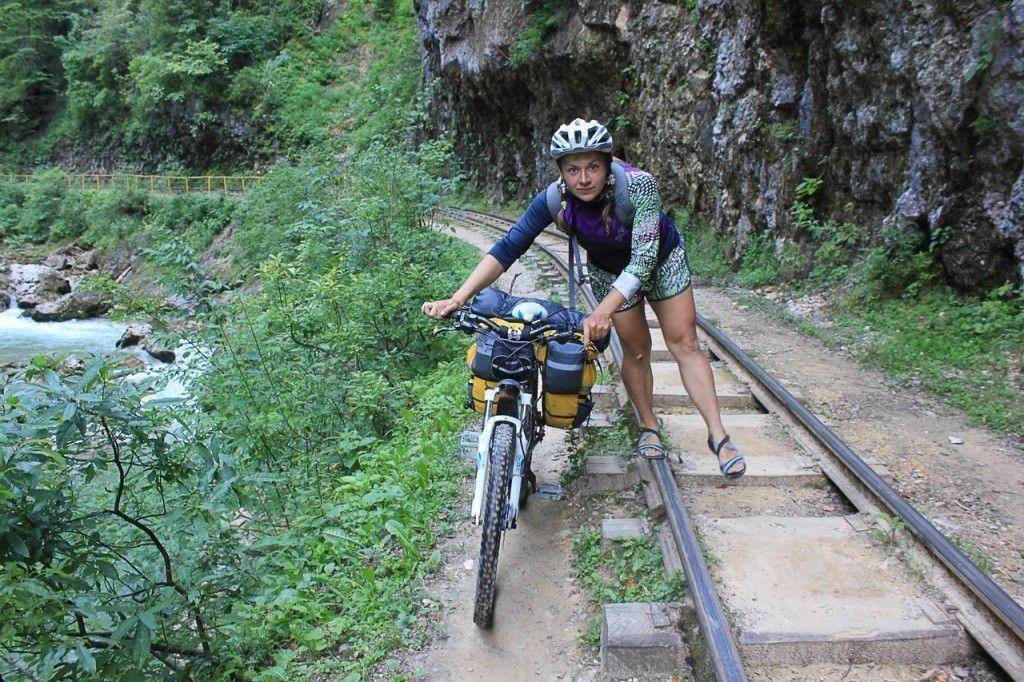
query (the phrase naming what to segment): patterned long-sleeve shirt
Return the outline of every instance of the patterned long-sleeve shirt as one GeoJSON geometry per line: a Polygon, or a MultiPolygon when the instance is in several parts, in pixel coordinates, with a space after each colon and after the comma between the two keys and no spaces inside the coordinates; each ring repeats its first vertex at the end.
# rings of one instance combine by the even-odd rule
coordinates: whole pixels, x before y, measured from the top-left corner
{"type": "MultiPolygon", "coordinates": [[[[569,193],[565,195],[565,219],[588,254],[590,264],[618,276],[613,285],[628,300],[636,291],[650,289],[657,264],[680,242],[674,225],[661,213],[660,200],[655,180],[649,173],[617,161],[626,179],[625,198],[632,208],[632,224],[624,224],[616,211],[611,211],[610,224],[606,226],[602,216],[603,210],[611,198],[603,198],[591,203],[584,202],[569,193]]],[[[506,237],[502,239],[489,251],[506,269],[524,253],[539,233],[553,221],[544,191],[538,195],[506,237]]]]}

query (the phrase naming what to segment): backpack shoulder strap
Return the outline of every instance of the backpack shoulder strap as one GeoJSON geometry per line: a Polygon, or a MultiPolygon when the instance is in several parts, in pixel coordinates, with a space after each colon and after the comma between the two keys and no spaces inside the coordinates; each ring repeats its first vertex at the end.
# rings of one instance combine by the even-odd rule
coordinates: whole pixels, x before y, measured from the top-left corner
{"type": "Polygon", "coordinates": [[[615,182],[615,213],[621,223],[626,226],[631,226],[633,222],[635,212],[635,208],[630,201],[628,194],[628,176],[623,163],[617,160],[612,160],[611,169],[615,182]]]}
{"type": "Polygon", "coordinates": [[[551,218],[552,222],[556,222],[559,213],[561,209],[561,205],[562,199],[560,190],[558,186],[558,181],[554,181],[546,188],[546,199],[547,205],[551,218]]]}

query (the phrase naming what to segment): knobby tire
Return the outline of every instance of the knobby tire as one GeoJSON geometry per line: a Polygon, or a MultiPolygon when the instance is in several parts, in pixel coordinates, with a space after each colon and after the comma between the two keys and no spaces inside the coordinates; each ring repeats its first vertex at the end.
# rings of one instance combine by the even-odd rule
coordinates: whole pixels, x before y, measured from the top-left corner
{"type": "Polygon", "coordinates": [[[496,425],[491,439],[484,509],[482,520],[481,546],[479,555],[474,615],[473,620],[479,627],[489,628],[493,621],[498,556],[502,534],[502,527],[508,504],[509,486],[515,453],[515,428],[507,422],[496,425]]]}

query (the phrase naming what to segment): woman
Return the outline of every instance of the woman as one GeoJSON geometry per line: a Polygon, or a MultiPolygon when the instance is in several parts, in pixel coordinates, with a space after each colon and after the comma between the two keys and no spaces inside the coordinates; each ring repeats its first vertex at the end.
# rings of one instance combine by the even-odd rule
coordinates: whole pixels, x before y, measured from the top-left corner
{"type": "Polygon", "coordinates": [[[584,322],[584,342],[605,337],[613,325],[623,348],[622,381],[642,420],[637,447],[642,456],[653,459],[664,457],[665,452],[653,407],[653,377],[650,358],[652,343],[643,303],[645,299],[658,317],[667,347],[677,363],[684,386],[708,426],[708,446],[718,458],[720,469],[727,480],[739,479],[746,471],[745,460],[723,427],[710,364],[697,343],[696,313],[685,247],[674,225],[662,213],[654,177],[611,157],[612,138],[603,124],[577,119],[559,127],[551,139],[550,152],[559,167],[561,179],[539,194],[510,232],[495,245],[451,298],[423,303],[423,312],[436,319],[444,318],[467,303],[478,292],[491,284],[526,251],[538,234],[554,220],[561,229],[572,232],[587,251],[592,288],[600,303],[584,322]]]}

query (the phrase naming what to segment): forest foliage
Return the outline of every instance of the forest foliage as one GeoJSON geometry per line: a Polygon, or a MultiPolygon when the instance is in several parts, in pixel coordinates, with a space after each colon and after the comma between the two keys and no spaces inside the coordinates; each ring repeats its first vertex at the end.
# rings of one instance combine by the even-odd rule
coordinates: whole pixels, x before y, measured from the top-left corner
{"type": "Polygon", "coordinates": [[[180,346],[181,361],[162,372],[139,372],[112,358],[93,358],[80,374],[61,374],[57,358],[37,357],[27,368],[0,376],[0,611],[0,672],[32,679],[362,679],[395,648],[424,637],[431,615],[420,582],[439,566],[438,540],[452,530],[461,469],[450,453],[464,422],[462,340],[432,335],[433,323],[418,312],[421,298],[451,291],[474,256],[428,224],[431,211],[452,195],[461,178],[447,142],[424,137],[412,3],[121,2],[2,3],[2,44],[31,43],[14,58],[4,47],[3,75],[13,85],[1,114],[12,126],[3,151],[8,160],[41,159],[73,150],[92,159],[140,159],[195,168],[267,162],[265,181],[243,197],[159,196],[127,190],[100,193],[68,188],[58,171],[25,183],[0,183],[0,240],[8,247],[76,241],[105,250],[126,248],[140,255],[129,282],[92,282],[113,296],[118,315],[144,315],[180,346]],[[191,304],[186,317],[160,300],[168,295],[191,304]],[[165,391],[178,380],[187,391],[165,391]]]}
{"type": "Polygon", "coordinates": [[[394,0],[369,0],[338,5],[317,0],[218,2],[207,0],[143,0],[128,3],[112,0],[5,0],[0,3],[0,115],[7,133],[0,142],[0,157],[13,169],[58,161],[65,167],[127,166],[146,170],[256,168],[280,156],[294,156],[312,144],[326,144],[347,136],[364,143],[387,124],[370,115],[396,100],[409,101],[420,84],[415,25],[408,2],[397,8],[394,0]]]}

